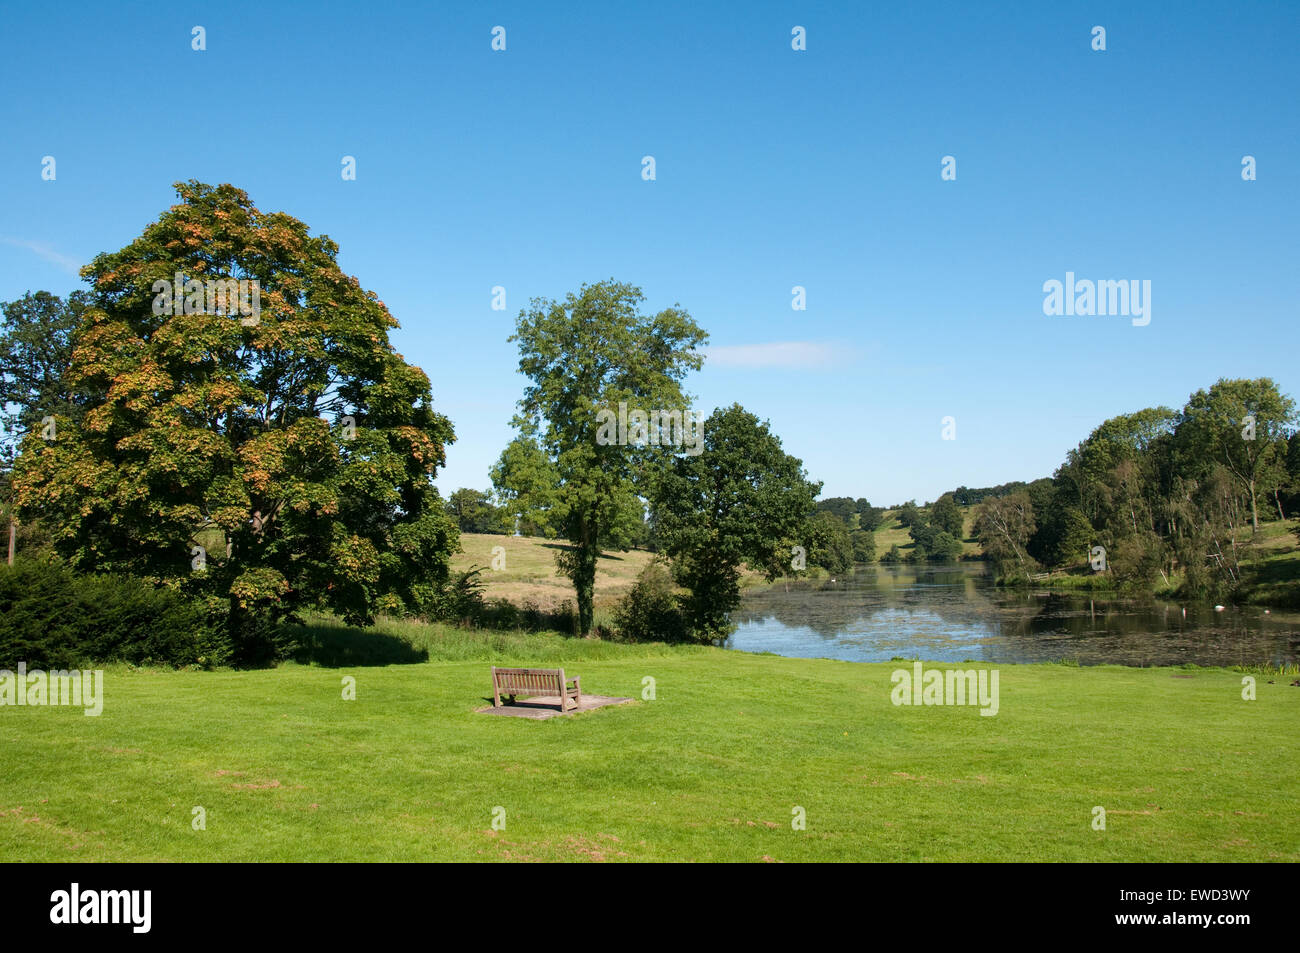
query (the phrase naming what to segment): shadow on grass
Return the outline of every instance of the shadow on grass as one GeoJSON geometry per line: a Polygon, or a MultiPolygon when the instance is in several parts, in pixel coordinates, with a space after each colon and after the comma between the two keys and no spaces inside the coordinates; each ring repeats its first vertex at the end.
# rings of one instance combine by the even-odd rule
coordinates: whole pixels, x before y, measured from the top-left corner
{"type": "Polygon", "coordinates": [[[292,658],[302,664],[315,664],[323,667],[376,666],[428,662],[428,650],[414,646],[400,637],[376,631],[344,626],[307,625],[294,628],[297,645],[292,658]]]}
{"type": "MultiPolygon", "coordinates": [[[[574,547],[569,543],[545,543],[541,544],[542,548],[566,551],[572,550],[574,547]]],[[[625,557],[606,551],[602,551],[598,558],[602,560],[620,561],[624,561],[625,557]]]]}

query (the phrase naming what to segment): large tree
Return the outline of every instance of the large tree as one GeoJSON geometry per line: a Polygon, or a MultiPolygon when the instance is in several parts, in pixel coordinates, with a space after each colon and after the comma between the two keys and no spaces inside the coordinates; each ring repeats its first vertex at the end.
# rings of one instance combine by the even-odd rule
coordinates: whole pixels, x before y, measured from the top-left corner
{"type": "Polygon", "coordinates": [[[986,497],[976,509],[974,531],[986,554],[995,564],[999,573],[1004,573],[1013,563],[1023,575],[1027,575],[1034,567],[1034,562],[1027,552],[1027,545],[1036,528],[1033,507],[1028,493],[1022,489],[1001,497],[986,497]]]}
{"type": "Polygon", "coordinates": [[[1199,457],[1205,470],[1216,464],[1224,467],[1248,496],[1253,530],[1258,531],[1258,495],[1267,479],[1285,471],[1281,463],[1287,451],[1286,439],[1296,421],[1294,401],[1282,394],[1270,378],[1253,379],[1221,379],[1208,390],[1197,390],[1189,399],[1177,432],[1177,441],[1191,454],[1199,457]]]}
{"type": "Polygon", "coordinates": [[[19,511],[47,516],[56,527],[55,547],[81,569],[124,571],[195,591],[226,611],[237,640],[266,630],[266,623],[306,604],[328,607],[354,623],[367,623],[378,610],[420,609],[444,580],[457,535],[431,480],[454,433],[448,419],[433,410],[429,378],[394,350],[387,335],[398,324],[378,297],[338,268],[336,244],[287,214],[260,212],[241,189],[190,182],[176,185],[180,200],[121,251],[97,256],[82,272],[93,285],[66,380],[71,391],[87,403],[82,419],[58,416],[55,439],[28,434],[16,467],[14,485],[19,511]],[[249,316],[211,293],[227,279],[256,281],[262,307],[249,316]],[[179,280],[182,306],[159,288],[179,280]]]}
{"type": "Polygon", "coordinates": [[[583,287],[563,300],[535,299],[520,313],[512,340],[520,344],[520,371],[530,380],[513,423],[526,440],[535,442],[554,471],[556,510],[571,548],[558,557],[560,570],[574,583],[581,634],[589,635],[594,620],[594,589],[597,561],[604,548],[625,548],[636,536],[647,474],[682,447],[657,445],[639,446],[620,425],[613,441],[609,441],[609,415],[668,412],[686,413],[689,405],[680,385],[687,372],[703,365],[700,349],[708,337],[678,304],[650,316],[640,312],[644,296],[638,287],[610,280],[583,287]]]}
{"type": "Polygon", "coordinates": [[[811,519],[821,484],[808,481],[800,460],[785,453],[767,424],[737,405],[714,411],[705,424],[705,449],[699,456],[679,456],[656,482],[652,509],[656,533],[673,562],[676,579],[691,592],[684,602],[689,627],[697,639],[714,642],[730,632],[729,615],[739,603],[739,569],[745,563],[766,568],[770,579],[791,565],[793,548],[800,545],[809,559],[817,544],[811,519]]]}

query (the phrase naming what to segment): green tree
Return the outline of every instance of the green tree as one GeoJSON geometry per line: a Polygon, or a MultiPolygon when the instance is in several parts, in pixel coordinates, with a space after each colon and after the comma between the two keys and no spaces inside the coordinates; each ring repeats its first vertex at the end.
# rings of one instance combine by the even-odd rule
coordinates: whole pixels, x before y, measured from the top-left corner
{"type": "MultiPolygon", "coordinates": [[[[468,488],[459,488],[450,495],[445,507],[455,521],[460,531],[464,533],[500,533],[506,530],[506,519],[503,513],[491,503],[488,493],[468,488]]],[[[508,528],[513,529],[513,524],[508,528]]]]}
{"type": "Polygon", "coordinates": [[[772,579],[790,565],[792,545],[812,549],[803,537],[821,484],[807,481],[801,461],[785,453],[769,426],[737,405],[715,411],[705,423],[704,452],[697,456],[678,456],[658,480],[652,500],[656,530],[666,553],[671,557],[678,582],[690,591],[682,606],[694,637],[702,642],[723,639],[730,631],[729,615],[739,603],[739,570],[743,563],[764,567],[772,579]]]}
{"type": "Polygon", "coordinates": [[[1091,551],[1097,540],[1096,532],[1081,511],[1073,507],[1063,507],[1056,511],[1056,525],[1052,537],[1051,548],[1045,559],[1053,565],[1074,565],[1089,562],[1091,551]]]}
{"type": "Polygon", "coordinates": [[[512,531],[516,526],[523,535],[554,537],[565,516],[564,498],[560,491],[559,475],[553,462],[532,438],[520,436],[511,441],[491,469],[490,475],[503,517],[512,531]]]}
{"type": "Polygon", "coordinates": [[[901,527],[909,528],[922,521],[923,517],[919,509],[914,501],[908,501],[899,508],[897,514],[897,519],[901,527]]]}
{"type": "Polygon", "coordinates": [[[530,380],[513,423],[524,437],[535,441],[554,469],[562,531],[573,547],[556,558],[560,569],[575,585],[580,630],[585,636],[592,630],[596,563],[604,547],[626,548],[643,487],[673,449],[665,446],[637,446],[620,442],[597,442],[612,415],[625,403],[629,411],[688,410],[680,385],[686,373],[703,365],[699,349],[708,337],[677,304],[648,317],[639,311],[644,296],[639,288],[612,280],[582,287],[563,301],[536,299],[519,316],[512,340],[520,343],[520,371],[530,380]]]}
{"type": "Polygon", "coordinates": [[[54,546],[80,570],[129,572],[193,592],[224,613],[238,649],[249,659],[266,650],[268,626],[300,606],[326,606],[354,624],[370,622],[376,612],[422,608],[444,581],[458,535],[431,481],[454,435],[450,421],[433,410],[428,377],[398,355],[387,339],[397,322],[378,298],[338,268],[336,244],[285,213],[263,213],[233,185],[177,184],[180,200],[122,251],[98,255],[82,274],[93,284],[65,381],[83,415],[57,417],[56,439],[28,434],[15,467],[14,488],[20,514],[44,516],[55,526],[54,546]],[[229,299],[213,306],[213,288],[226,279],[258,281],[261,307],[251,320],[231,313],[229,299]],[[183,305],[178,312],[164,286],[180,276],[183,305]]]}
{"type": "Polygon", "coordinates": [[[850,531],[844,521],[829,510],[822,510],[815,513],[809,521],[805,533],[808,564],[820,567],[834,573],[850,572],[854,563],[854,551],[850,531]]]}
{"type": "Polygon", "coordinates": [[[836,497],[818,501],[817,506],[818,511],[831,513],[841,521],[846,527],[851,525],[856,511],[854,500],[846,497],[836,497]]]}
{"type": "Polygon", "coordinates": [[[45,290],[0,305],[0,464],[11,462],[23,433],[40,428],[42,419],[47,416],[75,419],[80,416],[80,405],[66,382],[66,373],[72,359],[76,331],[86,306],[86,294],[75,290],[64,300],[45,290]]]}
{"type": "Polygon", "coordinates": [[[1035,529],[1033,509],[1028,493],[1022,489],[1002,497],[987,497],[977,506],[974,529],[986,556],[993,561],[999,573],[1004,574],[1008,568],[1014,565],[1024,577],[1034,568],[1034,561],[1027,551],[1027,544],[1035,529]]]}
{"type": "Polygon", "coordinates": [[[948,533],[952,538],[959,540],[963,537],[963,514],[955,502],[953,493],[944,493],[930,507],[929,521],[930,525],[941,531],[948,533]]]}
{"type": "Polygon", "coordinates": [[[1258,533],[1258,497],[1262,488],[1261,479],[1279,473],[1278,458],[1286,453],[1285,439],[1296,421],[1294,401],[1282,394],[1270,378],[1253,379],[1221,379],[1208,390],[1199,390],[1192,395],[1184,409],[1182,422],[1177,430],[1177,440],[1189,453],[1226,468],[1249,499],[1252,527],[1258,533]]]}
{"type": "Polygon", "coordinates": [[[883,519],[884,509],[877,507],[873,507],[866,498],[859,498],[854,505],[858,516],[858,528],[871,532],[879,527],[883,519]]]}
{"type": "Polygon", "coordinates": [[[909,534],[915,543],[911,558],[917,561],[952,562],[960,559],[963,551],[960,541],[947,532],[932,523],[919,522],[910,527],[909,534]]]}
{"type": "Polygon", "coordinates": [[[854,563],[872,563],[876,557],[876,543],[874,533],[867,530],[856,529],[851,532],[850,539],[854,563]]]}

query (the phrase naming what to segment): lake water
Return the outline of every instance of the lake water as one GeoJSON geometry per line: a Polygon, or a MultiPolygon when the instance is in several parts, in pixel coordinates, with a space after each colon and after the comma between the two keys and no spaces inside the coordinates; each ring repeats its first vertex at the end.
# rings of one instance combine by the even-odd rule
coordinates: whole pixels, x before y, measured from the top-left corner
{"type": "Polygon", "coordinates": [[[727,647],[796,657],[831,658],[858,661],[886,661],[896,657],[955,662],[971,659],[994,662],[1027,662],[1076,660],[1081,664],[1165,665],[1184,663],[1223,665],[1296,662],[1300,654],[1300,614],[1252,607],[1215,612],[1212,604],[1166,602],[1084,594],[996,589],[984,563],[964,563],[944,566],[865,566],[834,581],[779,583],[763,591],[747,593],[733,618],[739,625],[727,647]]]}

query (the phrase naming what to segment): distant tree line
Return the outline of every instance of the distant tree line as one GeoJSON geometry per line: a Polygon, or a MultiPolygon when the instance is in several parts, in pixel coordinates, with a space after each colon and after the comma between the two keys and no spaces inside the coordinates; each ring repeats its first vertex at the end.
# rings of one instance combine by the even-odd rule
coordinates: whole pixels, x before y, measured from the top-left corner
{"type": "Polygon", "coordinates": [[[973,506],[987,498],[1005,496],[1025,486],[1024,481],[1014,481],[996,486],[972,489],[964,486],[959,487],[951,493],[955,503],[960,506],[973,506]]]}
{"type": "Polygon", "coordinates": [[[1182,409],[1150,408],[1106,420],[1072,451],[1052,477],[965,494],[982,494],[973,526],[987,556],[1006,577],[1022,576],[1044,568],[1090,566],[1110,572],[1121,585],[1147,588],[1159,581],[1193,595],[1231,594],[1247,580],[1261,520],[1284,519],[1300,511],[1300,438],[1296,432],[1295,404],[1270,378],[1222,380],[1192,394],[1182,409]]]}

